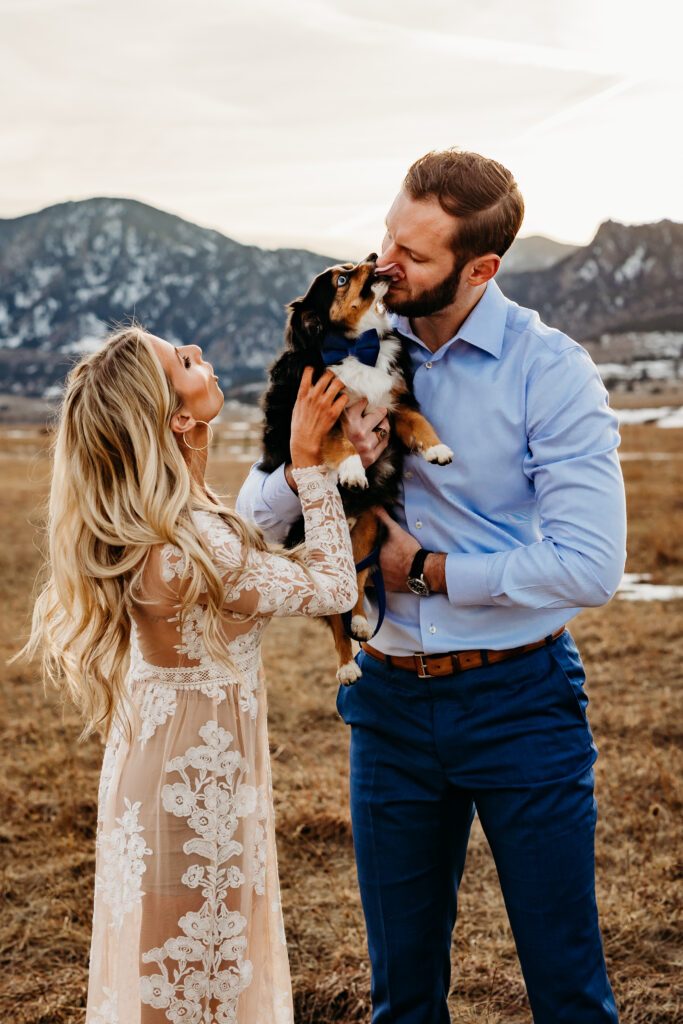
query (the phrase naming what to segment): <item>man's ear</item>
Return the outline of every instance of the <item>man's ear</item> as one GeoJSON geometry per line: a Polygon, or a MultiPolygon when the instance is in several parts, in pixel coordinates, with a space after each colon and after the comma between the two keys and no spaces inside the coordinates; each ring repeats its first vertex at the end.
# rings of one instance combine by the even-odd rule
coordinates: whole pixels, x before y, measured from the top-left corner
{"type": "Polygon", "coordinates": [[[495,276],[499,268],[501,261],[500,257],[496,254],[492,253],[488,253],[473,260],[467,280],[468,284],[474,287],[482,285],[486,283],[495,276]]]}
{"type": "Polygon", "coordinates": [[[179,435],[183,435],[195,427],[197,422],[192,416],[180,410],[171,416],[170,426],[173,433],[179,435]]]}

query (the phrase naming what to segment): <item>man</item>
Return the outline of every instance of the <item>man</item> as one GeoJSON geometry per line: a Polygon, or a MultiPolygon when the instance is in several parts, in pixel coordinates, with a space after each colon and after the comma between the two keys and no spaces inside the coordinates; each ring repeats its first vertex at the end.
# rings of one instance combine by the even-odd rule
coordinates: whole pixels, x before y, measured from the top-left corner
{"type": "MultiPolygon", "coordinates": [[[[602,383],[585,349],[504,297],[493,279],[522,222],[523,201],[509,170],[477,154],[451,150],[427,154],[412,166],[390,211],[378,269],[392,278],[385,302],[411,353],[416,397],[440,436],[456,453],[449,467],[431,466],[415,455],[406,458],[402,499],[390,516],[380,562],[388,590],[385,624],[357,658],[363,674],[356,686],[340,689],[336,706],[351,730],[351,806],[355,849],[373,973],[373,1024],[443,1024],[448,1021],[449,951],[470,826],[476,809],[494,857],[536,1024],[615,1022],[618,1016],[605,968],[594,893],[594,828],[593,764],[597,754],[586,718],[583,667],[565,623],[583,608],[608,602],[622,577],[625,554],[625,502],[617,454],[618,432],[602,383]]],[[[284,467],[267,478],[254,468],[239,497],[238,509],[280,537],[300,511],[284,467]]],[[[348,413],[353,440],[367,465],[383,448],[374,431],[383,410],[363,420],[357,407],[348,413]]]]}

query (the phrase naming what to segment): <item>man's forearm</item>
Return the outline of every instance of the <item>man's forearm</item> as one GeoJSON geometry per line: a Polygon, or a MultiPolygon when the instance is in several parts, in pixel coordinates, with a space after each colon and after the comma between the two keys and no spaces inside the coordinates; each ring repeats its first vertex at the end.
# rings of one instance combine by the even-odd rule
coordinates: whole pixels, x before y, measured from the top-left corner
{"type": "Polygon", "coordinates": [[[298,487],[295,479],[292,472],[292,467],[291,463],[287,463],[284,468],[284,472],[285,478],[290,487],[294,494],[298,494],[298,487]]]}
{"type": "Polygon", "coordinates": [[[432,593],[447,593],[446,572],[446,553],[430,553],[425,560],[423,571],[423,575],[432,593]]]}

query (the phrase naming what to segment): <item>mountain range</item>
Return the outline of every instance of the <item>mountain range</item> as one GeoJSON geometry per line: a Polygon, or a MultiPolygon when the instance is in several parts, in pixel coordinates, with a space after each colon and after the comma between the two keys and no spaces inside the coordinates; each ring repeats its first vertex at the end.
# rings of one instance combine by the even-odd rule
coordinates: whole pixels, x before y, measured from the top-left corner
{"type": "MultiPolygon", "coordinates": [[[[131,199],[98,198],[59,204],[26,216],[0,221],[0,392],[31,396],[52,395],[79,353],[95,348],[107,327],[135,316],[145,327],[177,344],[200,344],[227,389],[260,389],[266,368],[282,345],[286,303],[304,292],[313,276],[338,259],[296,249],[267,250],[241,244],[221,234],[131,199]]],[[[596,342],[602,334],[641,330],[683,331],[683,224],[668,221],[632,227],[606,221],[588,246],[577,248],[539,237],[518,240],[506,256],[498,278],[505,293],[523,305],[537,308],[545,321],[584,342],[596,342]]]]}

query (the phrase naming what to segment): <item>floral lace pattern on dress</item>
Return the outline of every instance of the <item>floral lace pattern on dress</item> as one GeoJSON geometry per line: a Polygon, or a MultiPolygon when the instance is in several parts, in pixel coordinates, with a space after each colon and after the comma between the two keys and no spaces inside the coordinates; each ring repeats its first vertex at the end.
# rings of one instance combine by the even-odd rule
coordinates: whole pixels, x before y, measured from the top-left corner
{"type": "Polygon", "coordinates": [[[124,814],[116,820],[119,827],[108,833],[102,832],[97,840],[101,871],[95,878],[96,893],[110,908],[110,927],[119,932],[124,917],[142,898],[141,878],[146,869],[144,857],[153,853],[140,834],[145,830],[137,821],[141,805],[139,801],[133,804],[126,797],[124,814]]]}
{"type": "Polygon", "coordinates": [[[204,641],[206,611],[200,602],[189,610],[181,626],[173,583],[182,577],[183,561],[179,550],[167,545],[147,563],[149,575],[144,581],[145,608],[139,615],[133,604],[128,686],[141,720],[140,732],[132,743],[113,727],[105,751],[99,788],[96,885],[86,1024],[121,1024],[148,1018],[197,1024],[292,1024],[293,1011],[278,881],[260,641],[267,619],[274,614],[321,615],[346,610],[356,599],[356,578],[349,535],[335,480],[316,467],[295,471],[306,528],[305,567],[278,552],[251,550],[246,560],[239,537],[217,513],[196,511],[196,520],[224,586],[223,626],[231,665],[212,659],[204,641]],[[142,654],[160,652],[157,666],[142,654]]]}
{"type": "Polygon", "coordinates": [[[225,899],[229,889],[243,886],[247,878],[238,863],[229,863],[245,855],[244,844],[234,838],[243,819],[254,818],[252,830],[255,834],[250,855],[252,885],[257,893],[263,894],[265,878],[265,831],[261,822],[268,816],[264,785],[258,788],[245,781],[249,773],[249,763],[233,745],[233,736],[214,719],[198,729],[203,745],[190,747],[185,754],[171,759],[166,766],[167,773],[178,773],[182,780],[164,785],[161,796],[164,809],[177,817],[185,817],[196,835],[185,842],[182,849],[208,863],[193,863],[182,876],[182,884],[193,889],[199,887],[204,900],[199,910],[185,913],[177,922],[183,934],[170,938],[160,947],[143,952],[143,963],[156,963],[160,973],[140,978],[141,1001],[158,1008],[169,1008],[168,1020],[200,1021],[203,1015],[198,1001],[210,997],[219,1003],[214,1015],[217,1022],[235,1019],[237,1000],[252,979],[253,966],[244,956],[247,945],[245,916],[226,908],[225,899]]]}
{"type": "Polygon", "coordinates": [[[105,987],[103,991],[105,998],[98,1008],[93,1010],[93,1015],[90,1019],[90,1024],[122,1024],[119,1017],[117,1008],[118,1000],[117,992],[105,987]]]}

